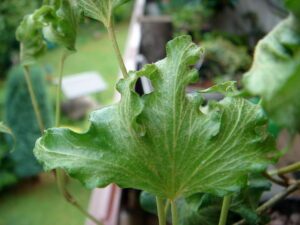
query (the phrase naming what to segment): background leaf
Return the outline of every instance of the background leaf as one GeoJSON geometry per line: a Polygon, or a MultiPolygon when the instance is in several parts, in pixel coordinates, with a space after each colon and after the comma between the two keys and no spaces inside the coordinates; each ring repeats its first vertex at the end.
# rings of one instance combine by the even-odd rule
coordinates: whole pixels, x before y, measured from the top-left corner
{"type": "Polygon", "coordinates": [[[84,15],[91,18],[99,21],[103,23],[106,27],[110,26],[111,21],[114,10],[119,6],[129,1],[130,0],[79,0],[79,2],[80,6],[84,13],[84,15]]]}
{"type": "Polygon", "coordinates": [[[285,2],[286,8],[299,18],[300,18],[300,1],[296,0],[285,0],[285,2]]]}
{"type": "Polygon", "coordinates": [[[246,184],[248,172],[263,170],[270,162],[271,152],[275,149],[274,141],[266,132],[266,120],[260,106],[251,103],[241,98],[233,97],[226,98],[220,102],[212,102],[204,114],[199,108],[202,101],[200,93],[186,94],[185,88],[197,76],[197,72],[190,66],[196,63],[202,52],[201,48],[193,44],[189,36],[183,36],[174,39],[167,44],[167,57],[159,62],[147,66],[140,71],[130,73],[129,77],[120,81],[117,88],[122,95],[120,103],[94,112],[91,116],[91,128],[87,133],[78,134],[66,129],[48,129],[43,137],[37,141],[34,152],[39,161],[43,163],[46,169],[63,168],[74,177],[80,180],[89,187],[102,187],[114,182],[122,187],[128,187],[144,190],[161,197],[171,199],[190,195],[201,192],[207,192],[221,195],[236,191],[246,184]],[[135,84],[139,76],[147,76],[151,81],[154,88],[154,92],[140,97],[134,90],[135,84]]]}
{"type": "Polygon", "coordinates": [[[299,100],[300,92],[300,28],[298,22],[295,17],[291,16],[290,17],[281,22],[278,26],[263,39],[258,44],[255,51],[254,61],[251,70],[245,74],[244,81],[245,87],[251,94],[261,96],[263,102],[263,106],[270,117],[281,126],[286,127],[293,131],[300,131],[300,102],[299,100]]]}
{"type": "Polygon", "coordinates": [[[52,3],[53,9],[53,13],[47,19],[47,25],[43,29],[43,33],[45,38],[51,42],[59,44],[63,46],[70,51],[74,51],[76,42],[77,34],[77,30],[80,19],[80,11],[78,6],[75,0],[56,0],[52,3]]]}
{"type": "Polygon", "coordinates": [[[56,0],[52,1],[46,1],[44,5],[33,13],[25,17],[18,28],[16,34],[17,40],[21,42],[21,61],[23,65],[35,64],[37,58],[43,54],[47,50],[45,40],[64,46],[67,49],[71,51],[75,51],[75,47],[77,34],[77,30],[80,19],[80,10],[75,1],[76,0],[56,0]]]}
{"type": "Polygon", "coordinates": [[[44,26],[43,21],[44,16],[51,12],[52,8],[47,6],[43,6],[37,10],[33,13],[29,15],[25,16],[23,20],[17,29],[16,33],[16,37],[19,42],[21,42],[20,59],[23,65],[27,65],[34,64],[37,58],[43,54],[46,50],[46,44],[42,34],[41,30],[44,26]]]}

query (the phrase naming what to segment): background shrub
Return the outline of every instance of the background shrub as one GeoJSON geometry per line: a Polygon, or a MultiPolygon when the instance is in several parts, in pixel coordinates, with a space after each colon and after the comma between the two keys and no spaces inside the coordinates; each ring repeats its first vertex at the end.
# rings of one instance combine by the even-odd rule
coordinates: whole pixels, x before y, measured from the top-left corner
{"type": "MultiPolygon", "coordinates": [[[[12,130],[16,138],[16,146],[14,151],[12,152],[11,157],[14,163],[14,172],[19,178],[30,177],[36,175],[41,171],[41,167],[37,162],[32,152],[36,139],[41,136],[40,131],[34,112],[27,87],[23,72],[21,67],[15,67],[9,72],[7,86],[5,105],[5,119],[6,123],[12,130]]],[[[44,73],[38,68],[33,68],[31,71],[31,78],[39,106],[41,111],[42,117],[46,127],[52,126],[52,111],[48,99],[44,73]]]]}

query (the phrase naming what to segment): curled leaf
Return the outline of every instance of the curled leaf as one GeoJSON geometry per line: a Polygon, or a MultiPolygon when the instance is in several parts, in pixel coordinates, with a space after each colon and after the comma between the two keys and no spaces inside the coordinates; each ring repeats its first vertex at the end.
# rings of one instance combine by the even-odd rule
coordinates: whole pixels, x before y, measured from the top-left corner
{"type": "Polygon", "coordinates": [[[17,40],[21,42],[21,50],[20,57],[23,65],[29,65],[35,63],[38,57],[45,53],[47,47],[45,40],[64,46],[67,50],[74,51],[75,49],[75,45],[77,34],[77,29],[80,18],[80,11],[75,0],[54,0],[52,1],[46,1],[43,6],[31,14],[26,16],[21,23],[17,30],[16,35],[17,40]]]}
{"type": "Polygon", "coordinates": [[[174,199],[181,196],[186,196],[201,192],[207,192],[222,195],[238,190],[246,183],[248,172],[263,170],[270,162],[270,153],[275,147],[273,139],[268,136],[265,128],[266,120],[260,107],[238,97],[229,97],[219,102],[211,103],[205,113],[200,110],[202,99],[201,94],[185,94],[186,86],[198,76],[197,71],[190,67],[197,62],[202,52],[201,48],[193,44],[189,36],[181,36],[167,43],[167,57],[159,62],[147,66],[140,71],[130,73],[128,78],[121,80],[118,84],[118,89],[122,96],[121,100],[118,104],[98,110],[91,115],[91,126],[88,132],[79,134],[67,129],[50,129],[46,131],[42,138],[37,141],[34,152],[39,161],[44,165],[45,169],[63,168],[72,176],[80,180],[89,187],[103,187],[111,183],[115,183],[122,187],[128,187],[144,190],[163,198],[174,199]],[[136,80],[142,76],[147,76],[151,81],[155,90],[151,93],[140,97],[134,90],[136,80]]]}
{"type": "Polygon", "coordinates": [[[43,28],[44,24],[43,20],[45,15],[51,12],[52,8],[47,6],[43,6],[32,14],[25,16],[23,20],[17,29],[16,34],[16,38],[21,44],[20,55],[20,59],[23,65],[29,65],[35,63],[36,59],[46,51],[46,43],[43,37],[41,30],[43,28]]]}
{"type": "Polygon", "coordinates": [[[74,51],[76,42],[77,34],[77,30],[80,19],[80,11],[78,6],[75,0],[56,0],[52,5],[53,9],[53,13],[47,17],[46,25],[43,29],[43,33],[45,38],[51,42],[59,44],[63,46],[70,51],[74,51]]]}

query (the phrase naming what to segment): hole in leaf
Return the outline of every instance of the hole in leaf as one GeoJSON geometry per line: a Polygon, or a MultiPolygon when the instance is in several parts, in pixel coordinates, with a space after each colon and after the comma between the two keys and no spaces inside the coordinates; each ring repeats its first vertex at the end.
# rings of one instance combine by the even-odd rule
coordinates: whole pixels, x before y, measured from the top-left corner
{"type": "Polygon", "coordinates": [[[153,88],[151,81],[151,80],[144,76],[143,76],[139,78],[136,83],[135,89],[137,93],[141,96],[143,95],[152,93],[154,89],[153,88]]]}

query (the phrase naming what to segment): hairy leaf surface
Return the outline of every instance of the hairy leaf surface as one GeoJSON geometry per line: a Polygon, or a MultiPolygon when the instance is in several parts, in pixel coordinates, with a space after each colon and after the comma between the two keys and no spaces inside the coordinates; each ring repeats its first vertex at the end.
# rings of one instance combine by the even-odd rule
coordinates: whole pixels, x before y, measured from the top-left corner
{"type": "Polygon", "coordinates": [[[103,23],[106,27],[110,26],[113,13],[116,8],[121,5],[125,3],[130,0],[79,0],[80,7],[81,7],[85,15],[86,16],[99,21],[103,23]]]}
{"type": "Polygon", "coordinates": [[[282,22],[271,32],[263,39],[258,44],[255,51],[254,62],[249,72],[245,74],[244,83],[247,90],[252,94],[261,96],[263,100],[263,106],[273,120],[280,125],[288,128],[291,130],[300,130],[300,102],[299,100],[300,92],[300,26],[296,18],[291,16],[282,22]]]}
{"type": "Polygon", "coordinates": [[[43,137],[37,141],[34,152],[39,161],[43,163],[46,169],[62,168],[90,187],[102,187],[114,182],[122,187],[129,187],[144,190],[161,197],[172,199],[200,192],[209,192],[221,195],[237,190],[244,185],[249,172],[263,169],[270,163],[269,154],[274,148],[274,143],[265,130],[265,119],[262,111],[259,107],[241,98],[235,97],[226,98],[219,103],[215,102],[211,103],[205,113],[200,110],[202,98],[200,93],[186,94],[186,86],[198,76],[196,70],[191,69],[191,65],[195,64],[202,52],[201,48],[192,43],[189,36],[181,36],[167,43],[167,54],[166,58],[137,72],[131,72],[128,78],[120,81],[117,87],[122,96],[120,103],[99,110],[91,114],[91,127],[87,133],[79,134],[67,129],[48,129],[43,137]],[[154,88],[154,92],[140,97],[134,90],[135,84],[139,76],[147,76],[151,81],[154,88]]]}

